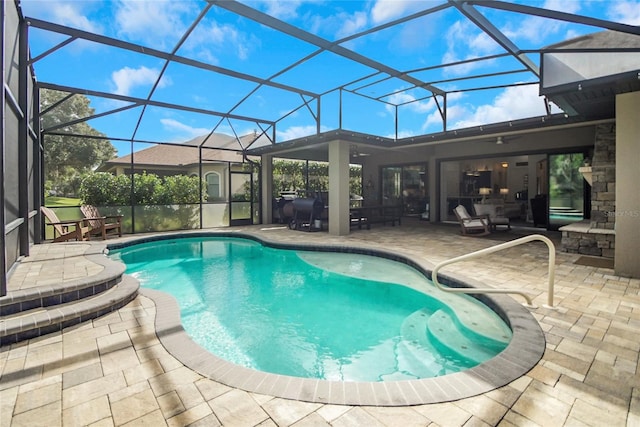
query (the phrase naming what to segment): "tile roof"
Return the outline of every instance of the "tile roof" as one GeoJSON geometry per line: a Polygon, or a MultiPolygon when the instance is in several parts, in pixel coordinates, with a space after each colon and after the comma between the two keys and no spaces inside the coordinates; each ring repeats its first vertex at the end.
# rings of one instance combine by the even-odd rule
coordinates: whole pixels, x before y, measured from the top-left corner
{"type": "MultiPolygon", "coordinates": [[[[178,145],[158,144],[133,153],[134,163],[139,164],[161,166],[173,166],[199,164],[199,151],[197,147],[201,145],[207,136],[203,135],[178,145]]],[[[235,137],[222,134],[213,134],[203,146],[202,157],[203,161],[215,161],[242,162],[242,149],[240,145],[247,146],[255,139],[255,135],[251,134],[239,137],[240,144],[235,137]],[[209,149],[213,147],[222,149],[209,149]]],[[[108,161],[98,169],[104,171],[115,165],[131,163],[131,153],[108,161]]]]}

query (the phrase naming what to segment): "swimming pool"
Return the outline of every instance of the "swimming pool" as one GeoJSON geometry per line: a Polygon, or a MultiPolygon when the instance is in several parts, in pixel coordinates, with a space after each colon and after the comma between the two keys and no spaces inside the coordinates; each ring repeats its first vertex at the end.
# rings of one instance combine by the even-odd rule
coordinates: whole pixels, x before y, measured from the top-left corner
{"type": "MultiPolygon", "coordinates": [[[[480,318],[476,299],[465,296],[461,307],[453,309],[452,294],[443,295],[426,281],[423,274],[405,263],[354,253],[354,248],[298,247],[294,250],[276,249],[248,235],[238,239],[223,235],[212,237],[204,235],[196,238],[164,239],[113,249],[111,255],[127,262],[129,271],[146,287],[160,275],[178,286],[169,291],[166,283],[151,286],[165,292],[171,292],[181,303],[180,322],[198,344],[231,363],[199,353],[197,357],[176,346],[174,351],[193,361],[183,363],[219,381],[249,390],[290,397],[292,384],[302,387],[293,397],[303,400],[339,403],[346,398],[345,389],[337,397],[323,389],[337,383],[359,387],[370,382],[367,391],[348,395],[351,403],[392,404],[375,392],[379,383],[385,384],[384,395],[389,396],[387,389],[392,383],[410,387],[414,396],[403,393],[403,404],[446,400],[448,382],[459,380],[462,368],[472,373],[475,379],[463,387],[465,394],[488,386],[480,378],[496,375],[484,371],[496,357],[509,354],[501,349],[519,340],[492,310],[480,318]],[[416,388],[435,375],[445,375],[435,390],[416,397],[416,388]],[[234,269],[225,270],[231,259],[241,262],[234,269]],[[244,325],[246,317],[259,321],[244,325]],[[478,351],[479,342],[490,349],[478,351]],[[166,272],[164,266],[171,266],[175,272],[166,272]],[[254,348],[263,348],[256,354],[249,352],[254,348]],[[224,303],[213,310],[216,300],[224,303]],[[475,323],[480,329],[466,330],[475,323]],[[269,299],[267,295],[276,293],[277,299],[269,299]],[[301,332],[312,332],[304,339],[301,332]],[[435,296],[443,296],[445,301],[438,301],[435,296]],[[232,323],[243,325],[234,330],[232,323]],[[432,355],[433,348],[441,352],[432,355]]],[[[500,315],[508,317],[509,309],[499,308],[500,315]]],[[[167,310],[157,308],[159,316],[167,310]]],[[[380,253],[389,259],[396,256],[380,253]]]]}

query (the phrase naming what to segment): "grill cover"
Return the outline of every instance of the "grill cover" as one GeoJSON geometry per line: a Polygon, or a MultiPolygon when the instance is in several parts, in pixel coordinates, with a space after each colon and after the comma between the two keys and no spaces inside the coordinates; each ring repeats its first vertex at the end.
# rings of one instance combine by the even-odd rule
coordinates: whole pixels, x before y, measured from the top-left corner
{"type": "Polygon", "coordinates": [[[314,198],[295,198],[292,202],[294,209],[297,214],[308,215],[313,214],[314,217],[319,217],[324,209],[324,205],[320,199],[314,198]]]}

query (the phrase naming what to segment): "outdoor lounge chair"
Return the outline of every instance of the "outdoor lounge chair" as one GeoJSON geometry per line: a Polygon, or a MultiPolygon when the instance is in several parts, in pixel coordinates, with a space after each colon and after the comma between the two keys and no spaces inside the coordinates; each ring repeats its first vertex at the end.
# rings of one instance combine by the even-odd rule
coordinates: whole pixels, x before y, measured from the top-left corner
{"type": "Polygon", "coordinates": [[[460,223],[462,235],[469,235],[474,234],[477,236],[481,236],[490,234],[490,221],[488,216],[470,216],[465,207],[461,205],[459,205],[453,210],[460,223]]]}
{"type": "Polygon", "coordinates": [[[55,212],[49,208],[41,206],[41,211],[45,216],[48,221],[44,224],[53,226],[54,232],[54,238],[53,242],[63,242],[74,239],[78,241],[89,240],[89,233],[90,227],[86,219],[83,219],[60,221],[55,212]]]}
{"type": "Polygon", "coordinates": [[[92,205],[83,205],[80,209],[83,214],[90,225],[90,234],[99,235],[101,236],[103,240],[106,240],[108,232],[113,231],[117,232],[119,237],[122,237],[122,221],[123,215],[101,216],[97,208],[92,205]]]}
{"type": "Polygon", "coordinates": [[[474,203],[474,209],[476,216],[488,216],[490,221],[490,227],[492,231],[496,230],[497,226],[506,226],[507,230],[511,229],[510,223],[510,219],[503,214],[504,210],[503,206],[495,204],[482,204],[474,203]]]}

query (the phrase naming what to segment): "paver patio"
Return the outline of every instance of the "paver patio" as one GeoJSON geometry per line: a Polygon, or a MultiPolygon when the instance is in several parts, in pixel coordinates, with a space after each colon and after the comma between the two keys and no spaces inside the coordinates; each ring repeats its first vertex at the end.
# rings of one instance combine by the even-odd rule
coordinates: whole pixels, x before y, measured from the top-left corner
{"type": "MultiPolygon", "coordinates": [[[[556,310],[542,307],[547,299],[547,247],[541,243],[531,243],[482,258],[446,267],[443,271],[470,277],[496,287],[522,288],[534,296],[538,308],[530,311],[544,330],[547,344],[543,359],[526,375],[501,388],[481,395],[447,403],[400,407],[339,406],[288,400],[243,391],[219,384],[187,368],[166,351],[154,332],[156,309],[152,300],[142,295],[116,312],[53,334],[0,348],[0,426],[118,426],[122,425],[177,426],[290,426],[360,426],[480,426],[485,425],[570,426],[640,426],[640,280],[614,276],[613,270],[574,264],[579,255],[557,252],[555,298],[556,310]]],[[[271,240],[297,240],[383,248],[417,257],[433,263],[521,236],[519,230],[477,238],[459,236],[457,227],[405,220],[400,227],[376,226],[369,230],[355,230],[347,237],[333,237],[325,233],[303,233],[276,226],[241,228],[271,240]]],[[[10,277],[9,289],[26,288],[93,274],[100,269],[81,256],[88,248],[105,242],[34,245],[31,257],[24,260],[10,277]]],[[[556,243],[560,234],[548,233],[556,243]]]]}

